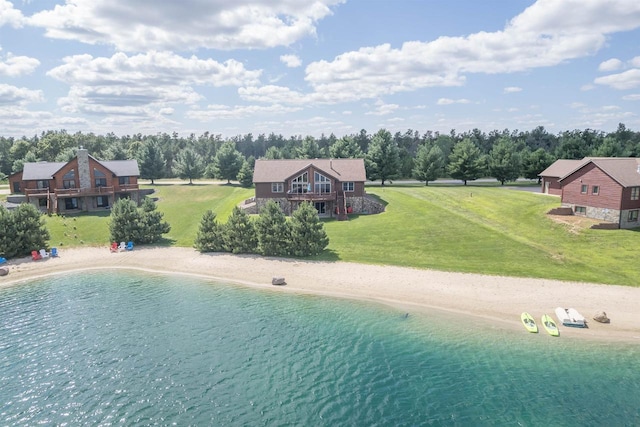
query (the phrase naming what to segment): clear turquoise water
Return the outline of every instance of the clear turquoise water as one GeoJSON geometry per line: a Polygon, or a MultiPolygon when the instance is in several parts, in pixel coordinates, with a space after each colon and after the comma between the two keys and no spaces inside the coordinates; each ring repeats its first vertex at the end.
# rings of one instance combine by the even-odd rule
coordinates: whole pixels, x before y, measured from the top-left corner
{"type": "Polygon", "coordinates": [[[640,350],[638,346],[585,342],[475,325],[470,327],[439,313],[405,315],[396,309],[368,303],[254,290],[182,277],[104,272],[49,278],[0,290],[0,425],[290,425],[303,426],[330,425],[385,426],[422,425],[625,426],[640,425],[640,350]]]}

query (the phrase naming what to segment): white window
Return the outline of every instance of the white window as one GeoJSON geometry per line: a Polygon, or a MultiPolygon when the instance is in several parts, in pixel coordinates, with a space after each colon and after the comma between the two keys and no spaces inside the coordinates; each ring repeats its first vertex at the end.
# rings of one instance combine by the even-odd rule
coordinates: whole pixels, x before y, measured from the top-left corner
{"type": "Polygon", "coordinates": [[[271,186],[272,186],[271,189],[272,193],[280,193],[284,192],[284,183],[283,183],[277,182],[279,183],[272,183],[271,186]]]}
{"type": "Polygon", "coordinates": [[[588,191],[588,185],[584,184],[582,185],[581,186],[581,192],[582,194],[586,194],[588,191]]]}
{"type": "Polygon", "coordinates": [[[593,186],[592,187],[592,194],[594,195],[598,195],[599,193],[599,186],[595,185],[593,186]]]}
{"type": "Polygon", "coordinates": [[[348,192],[353,192],[354,190],[354,182],[344,182],[343,181],[342,186],[343,191],[348,192]]]}
{"type": "Polygon", "coordinates": [[[315,171],[314,176],[314,192],[318,194],[331,193],[331,183],[330,179],[319,173],[315,171]]]}
{"type": "Polygon", "coordinates": [[[640,187],[632,187],[631,190],[631,200],[638,200],[640,197],[640,187]]]}
{"type": "Polygon", "coordinates": [[[292,180],[291,185],[291,193],[305,193],[310,192],[309,185],[308,177],[308,173],[304,171],[304,173],[298,176],[292,180]]]}
{"type": "Polygon", "coordinates": [[[628,212],[628,221],[631,222],[637,222],[638,220],[638,215],[639,211],[637,210],[632,210],[628,212]]]}
{"type": "Polygon", "coordinates": [[[72,188],[76,188],[75,181],[75,171],[72,169],[63,176],[63,188],[68,189],[72,188]]]}

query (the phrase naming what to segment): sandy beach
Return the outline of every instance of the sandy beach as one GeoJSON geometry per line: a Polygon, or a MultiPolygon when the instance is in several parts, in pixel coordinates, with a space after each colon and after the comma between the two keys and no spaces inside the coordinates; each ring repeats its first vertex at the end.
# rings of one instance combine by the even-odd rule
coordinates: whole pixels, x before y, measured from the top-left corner
{"type": "Polygon", "coordinates": [[[554,309],[559,306],[576,308],[588,321],[589,329],[561,328],[561,337],[571,339],[586,339],[631,342],[640,342],[640,324],[637,313],[640,302],[640,288],[547,280],[455,273],[388,266],[367,265],[342,262],[319,262],[222,254],[202,254],[190,248],[136,248],[132,251],[110,253],[109,248],[84,248],[61,249],[59,257],[33,261],[29,257],[8,261],[9,275],[0,278],[0,286],[18,285],[33,278],[76,271],[102,269],[124,269],[204,277],[222,282],[261,288],[274,292],[294,292],[373,301],[400,307],[408,312],[442,310],[468,317],[473,327],[485,327],[489,324],[502,329],[520,329],[525,333],[519,318],[521,311],[528,311],[537,319],[546,312],[555,318],[554,309]],[[593,315],[601,310],[607,313],[612,323],[602,324],[592,320],[593,315]],[[275,275],[286,278],[286,286],[272,286],[271,281],[275,275]]]}

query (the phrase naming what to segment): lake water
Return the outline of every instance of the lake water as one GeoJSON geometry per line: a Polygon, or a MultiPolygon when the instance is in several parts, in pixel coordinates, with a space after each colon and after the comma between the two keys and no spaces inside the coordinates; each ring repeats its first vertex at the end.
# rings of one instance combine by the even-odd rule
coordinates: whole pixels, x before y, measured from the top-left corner
{"type": "Polygon", "coordinates": [[[250,289],[178,276],[104,272],[56,276],[0,290],[0,425],[188,425],[405,426],[422,425],[625,426],[640,425],[640,349],[638,345],[586,342],[478,325],[466,326],[461,320],[438,312],[408,315],[396,309],[370,303],[250,289]]]}

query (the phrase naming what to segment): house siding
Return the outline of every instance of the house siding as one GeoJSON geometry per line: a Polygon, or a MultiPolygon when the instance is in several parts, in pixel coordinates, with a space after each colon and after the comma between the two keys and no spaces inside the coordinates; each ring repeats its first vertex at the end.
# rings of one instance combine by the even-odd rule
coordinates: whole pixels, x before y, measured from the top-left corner
{"type": "Polygon", "coordinates": [[[559,177],[543,177],[541,184],[541,192],[546,194],[555,195],[559,196],[562,195],[562,186],[559,182],[559,177]]]}
{"type": "Polygon", "coordinates": [[[603,209],[615,210],[620,211],[622,204],[623,187],[617,182],[593,164],[589,164],[563,179],[564,184],[562,188],[562,200],[563,204],[568,204],[603,209]],[[594,196],[593,191],[593,185],[599,186],[599,193],[594,196]],[[582,193],[582,185],[587,185],[587,194],[582,193]]]}

